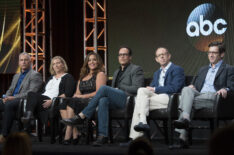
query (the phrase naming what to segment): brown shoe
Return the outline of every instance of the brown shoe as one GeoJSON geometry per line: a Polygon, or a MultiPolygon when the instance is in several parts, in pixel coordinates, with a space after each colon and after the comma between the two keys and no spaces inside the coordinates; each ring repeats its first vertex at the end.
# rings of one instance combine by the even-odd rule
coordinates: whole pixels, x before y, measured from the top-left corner
{"type": "Polygon", "coordinates": [[[4,143],[6,140],[6,138],[2,135],[0,135],[0,144],[4,143]]]}

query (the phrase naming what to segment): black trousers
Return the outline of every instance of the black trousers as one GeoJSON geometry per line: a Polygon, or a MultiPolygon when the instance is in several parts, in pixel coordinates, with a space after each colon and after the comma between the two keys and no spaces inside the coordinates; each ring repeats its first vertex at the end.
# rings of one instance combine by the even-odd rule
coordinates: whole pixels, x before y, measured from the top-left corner
{"type": "Polygon", "coordinates": [[[5,109],[2,111],[4,111],[2,123],[2,134],[3,136],[7,136],[8,135],[11,128],[14,120],[16,116],[16,114],[20,101],[20,99],[16,99],[8,101],[3,105],[1,105],[1,108],[5,109]]]}
{"type": "Polygon", "coordinates": [[[31,92],[29,92],[27,98],[26,111],[31,111],[35,114],[36,113],[38,113],[42,111],[45,111],[48,110],[41,105],[46,101],[43,100],[51,99],[47,96],[45,96],[39,93],[31,92]]]}

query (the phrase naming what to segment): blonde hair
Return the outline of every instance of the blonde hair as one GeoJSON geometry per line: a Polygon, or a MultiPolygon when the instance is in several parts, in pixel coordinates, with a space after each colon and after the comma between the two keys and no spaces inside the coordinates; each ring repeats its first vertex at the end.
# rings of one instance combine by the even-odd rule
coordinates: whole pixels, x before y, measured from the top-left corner
{"type": "Polygon", "coordinates": [[[65,60],[60,56],[56,56],[52,58],[50,65],[50,73],[51,75],[55,75],[56,74],[53,68],[53,62],[55,59],[59,59],[64,66],[64,71],[65,73],[68,72],[68,68],[65,60]]]}

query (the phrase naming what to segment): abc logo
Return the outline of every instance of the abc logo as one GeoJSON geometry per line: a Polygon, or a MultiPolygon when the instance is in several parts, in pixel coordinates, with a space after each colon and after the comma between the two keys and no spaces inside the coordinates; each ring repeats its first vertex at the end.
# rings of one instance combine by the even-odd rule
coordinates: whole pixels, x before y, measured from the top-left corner
{"type": "Polygon", "coordinates": [[[187,25],[186,30],[187,34],[191,37],[199,36],[201,32],[202,35],[207,36],[211,34],[214,29],[214,32],[219,35],[224,34],[224,32],[225,32],[227,28],[225,27],[223,27],[219,29],[218,25],[223,25],[223,26],[227,25],[226,21],[225,20],[221,18],[216,20],[213,25],[212,22],[208,20],[204,20],[204,19],[203,15],[200,15],[200,19],[199,23],[195,22],[196,21],[192,22],[191,22],[187,25]],[[194,28],[195,29],[193,32],[190,30],[194,28]],[[207,26],[207,30],[203,29],[206,27],[204,26],[207,26]],[[199,32],[200,29],[200,33],[199,32]]]}
{"type": "Polygon", "coordinates": [[[227,21],[225,20],[221,10],[217,7],[214,5],[210,3],[206,3],[198,6],[191,12],[189,16],[187,21],[186,32],[188,36],[190,41],[195,48],[200,51],[207,51],[208,47],[208,44],[213,41],[220,41],[222,42],[224,38],[224,35],[227,29],[227,21]]]}

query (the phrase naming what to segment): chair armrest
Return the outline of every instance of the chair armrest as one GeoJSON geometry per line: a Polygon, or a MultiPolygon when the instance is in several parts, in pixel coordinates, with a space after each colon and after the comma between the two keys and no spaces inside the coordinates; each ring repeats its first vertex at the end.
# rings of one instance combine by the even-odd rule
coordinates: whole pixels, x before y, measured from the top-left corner
{"type": "Polygon", "coordinates": [[[227,98],[224,99],[224,98],[220,96],[219,99],[219,103],[218,101],[217,106],[215,110],[217,111],[217,117],[220,119],[233,119],[234,117],[234,102],[233,104],[234,98],[234,92],[230,92],[230,94],[229,92],[227,98]]]}
{"type": "Polygon", "coordinates": [[[49,112],[49,117],[51,118],[55,117],[57,110],[55,109],[58,109],[58,105],[63,102],[64,98],[58,97],[54,97],[52,100],[51,107],[50,105],[49,112]]]}
{"type": "Polygon", "coordinates": [[[169,100],[167,109],[168,113],[168,117],[178,117],[178,102],[179,104],[178,99],[180,94],[179,93],[175,93],[169,96],[169,100]]]}
{"type": "Polygon", "coordinates": [[[16,115],[16,119],[19,120],[20,120],[26,110],[26,107],[27,99],[22,99],[24,98],[20,99],[19,105],[17,109],[16,115]]]}

